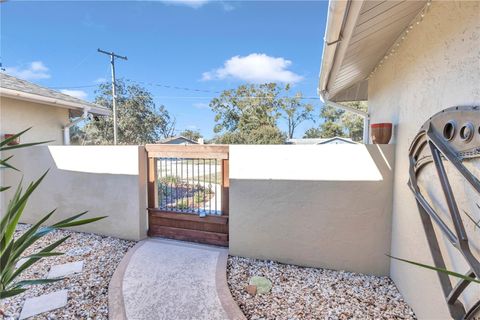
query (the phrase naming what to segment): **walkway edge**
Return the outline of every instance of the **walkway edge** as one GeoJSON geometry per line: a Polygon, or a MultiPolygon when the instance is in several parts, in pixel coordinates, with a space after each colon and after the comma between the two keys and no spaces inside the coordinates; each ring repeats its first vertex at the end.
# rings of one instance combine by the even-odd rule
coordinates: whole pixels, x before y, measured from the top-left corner
{"type": "Polygon", "coordinates": [[[108,289],[108,297],[109,319],[122,320],[127,320],[124,302],[123,297],[123,280],[125,272],[130,261],[136,250],[146,243],[147,240],[142,240],[130,249],[128,250],[126,254],[118,265],[110,281],[108,289]]]}
{"type": "Polygon", "coordinates": [[[227,268],[228,252],[229,251],[225,250],[221,252],[220,251],[217,263],[216,274],[216,287],[218,296],[220,300],[222,306],[229,317],[230,320],[245,320],[247,319],[236,302],[235,302],[228,286],[227,277],[227,268]]]}

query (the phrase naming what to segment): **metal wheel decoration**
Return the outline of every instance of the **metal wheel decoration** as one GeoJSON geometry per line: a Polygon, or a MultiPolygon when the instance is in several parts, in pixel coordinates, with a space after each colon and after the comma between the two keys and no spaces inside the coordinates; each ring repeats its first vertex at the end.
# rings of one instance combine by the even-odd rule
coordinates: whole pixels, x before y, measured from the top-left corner
{"type": "MultiPolygon", "coordinates": [[[[414,193],[429,246],[436,267],[448,269],[447,264],[459,266],[469,270],[464,274],[471,278],[480,279],[479,246],[480,230],[477,226],[480,215],[479,199],[480,191],[479,173],[480,169],[480,107],[455,107],[443,110],[432,117],[423,125],[411,145],[409,152],[410,169],[409,174],[409,187],[414,193]],[[458,250],[448,250],[453,247],[458,250]]],[[[452,284],[453,278],[442,272],[437,272],[451,315],[454,319],[473,319],[480,310],[480,301],[475,291],[480,293],[480,285],[467,280],[459,280],[455,279],[456,283],[452,284]],[[468,292],[470,298],[461,297],[468,292]]]]}

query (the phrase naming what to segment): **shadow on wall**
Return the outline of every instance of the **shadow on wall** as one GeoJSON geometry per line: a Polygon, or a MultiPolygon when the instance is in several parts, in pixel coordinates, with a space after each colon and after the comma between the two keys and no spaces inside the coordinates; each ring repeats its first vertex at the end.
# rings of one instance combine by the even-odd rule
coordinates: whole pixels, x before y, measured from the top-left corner
{"type": "MultiPolygon", "coordinates": [[[[133,146],[37,146],[12,152],[14,156],[12,164],[23,171],[19,172],[9,171],[4,174],[5,185],[17,186],[23,175],[24,184],[37,179],[49,168],[49,172],[42,183],[32,196],[22,217],[21,222],[28,223],[33,223],[39,220],[45,214],[53,209],[58,208],[51,221],[59,220],[76,213],[88,210],[88,216],[108,215],[108,218],[93,224],[79,227],[74,230],[94,233],[128,239],[138,240],[146,237],[146,183],[145,152],[143,147],[133,146]]],[[[5,202],[11,197],[13,191],[9,190],[5,196],[5,202]]]]}

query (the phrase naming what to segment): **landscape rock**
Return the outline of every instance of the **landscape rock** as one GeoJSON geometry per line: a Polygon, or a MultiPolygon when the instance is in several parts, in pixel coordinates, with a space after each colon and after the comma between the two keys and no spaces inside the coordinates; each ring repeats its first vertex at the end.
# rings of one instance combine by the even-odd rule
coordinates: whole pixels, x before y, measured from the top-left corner
{"type": "Polygon", "coordinates": [[[257,286],[253,285],[247,285],[246,288],[247,293],[251,295],[251,296],[255,296],[257,292],[257,286]]]}
{"type": "MultiPolygon", "coordinates": [[[[37,315],[31,319],[37,320],[58,319],[83,319],[108,320],[108,286],[111,278],[118,264],[129,249],[135,245],[135,241],[129,241],[116,238],[65,230],[56,230],[37,241],[24,255],[31,254],[61,238],[70,235],[69,239],[55,249],[55,251],[71,253],[42,259],[23,272],[18,280],[45,278],[52,266],[84,260],[82,272],[54,283],[42,285],[30,286],[26,292],[10,298],[0,300],[0,309],[7,313],[5,319],[11,320],[18,319],[25,300],[61,290],[68,290],[68,297],[66,306],[55,310],[37,315]]],[[[15,234],[16,239],[30,226],[23,224],[19,224],[15,234]]]]}
{"type": "Polygon", "coordinates": [[[387,277],[380,277],[348,272],[316,268],[309,268],[266,261],[229,256],[227,267],[227,280],[232,296],[248,319],[262,319],[266,320],[287,319],[295,320],[312,319],[416,319],[415,314],[402,297],[392,280],[387,277]],[[265,277],[275,284],[269,294],[257,294],[253,296],[246,291],[245,283],[255,276],[265,277]]]}
{"type": "Polygon", "coordinates": [[[249,285],[252,285],[256,287],[256,292],[259,294],[264,294],[268,293],[272,289],[272,285],[271,281],[264,277],[258,276],[254,276],[249,280],[249,285]]]}

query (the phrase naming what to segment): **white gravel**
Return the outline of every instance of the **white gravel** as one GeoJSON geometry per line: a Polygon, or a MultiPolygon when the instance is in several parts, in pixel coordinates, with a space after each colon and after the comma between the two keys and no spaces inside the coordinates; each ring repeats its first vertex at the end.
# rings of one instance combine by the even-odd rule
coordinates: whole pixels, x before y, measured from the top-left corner
{"type": "MultiPolygon", "coordinates": [[[[54,265],[84,260],[84,264],[82,273],[69,276],[63,280],[52,284],[33,286],[22,294],[0,301],[0,308],[8,315],[5,319],[18,319],[22,306],[26,298],[34,297],[64,289],[68,289],[68,301],[66,307],[41,314],[29,319],[108,319],[108,286],[111,278],[118,264],[126,253],[136,242],[86,233],[63,230],[58,230],[49,234],[35,243],[34,247],[29,250],[26,254],[35,252],[47,245],[67,235],[72,236],[54,251],[67,253],[61,256],[44,258],[22,273],[21,279],[46,278],[50,267],[54,265]]],[[[16,236],[20,235],[29,226],[20,224],[17,229],[16,236]]]]}
{"type": "Polygon", "coordinates": [[[227,274],[229,287],[234,298],[248,319],[376,319],[416,319],[412,310],[405,302],[392,280],[387,277],[379,277],[334,270],[301,267],[271,262],[230,256],[228,260],[227,274]],[[251,296],[245,290],[251,276],[262,276],[268,278],[273,284],[271,292],[267,294],[251,296]]]}

